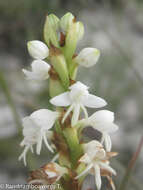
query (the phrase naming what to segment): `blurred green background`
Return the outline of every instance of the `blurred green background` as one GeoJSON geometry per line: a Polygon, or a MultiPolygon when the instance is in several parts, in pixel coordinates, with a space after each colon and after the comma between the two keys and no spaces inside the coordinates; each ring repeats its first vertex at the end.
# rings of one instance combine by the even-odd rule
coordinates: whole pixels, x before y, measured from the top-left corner
{"type": "MultiPolygon", "coordinates": [[[[119,131],[112,136],[113,144],[113,151],[119,152],[119,156],[113,160],[113,164],[117,171],[118,175],[115,180],[117,185],[121,182],[123,176],[126,168],[133,154],[136,150],[141,137],[143,134],[143,1],[141,0],[55,0],[0,0],[0,183],[25,183],[29,170],[42,165],[52,158],[47,149],[43,149],[41,157],[32,154],[28,154],[29,158],[28,168],[25,168],[17,159],[22,150],[19,145],[22,138],[20,130],[21,118],[39,108],[49,108],[48,99],[49,101],[47,85],[46,83],[38,85],[25,81],[21,68],[30,66],[31,60],[26,48],[27,41],[36,39],[43,40],[42,30],[46,14],[54,13],[59,17],[69,11],[76,15],[77,19],[82,21],[85,26],[85,34],[83,40],[78,44],[77,53],[81,48],[88,47],[95,47],[101,50],[101,58],[95,67],[89,69],[81,68],[78,74],[78,79],[90,86],[91,92],[106,99],[108,103],[107,109],[115,112],[116,122],[119,126],[119,131]]],[[[143,174],[143,150],[138,159],[127,190],[142,190],[143,186],[142,178],[143,174]]],[[[93,178],[88,178],[85,184],[87,190],[87,186],[93,186],[93,178]]]]}

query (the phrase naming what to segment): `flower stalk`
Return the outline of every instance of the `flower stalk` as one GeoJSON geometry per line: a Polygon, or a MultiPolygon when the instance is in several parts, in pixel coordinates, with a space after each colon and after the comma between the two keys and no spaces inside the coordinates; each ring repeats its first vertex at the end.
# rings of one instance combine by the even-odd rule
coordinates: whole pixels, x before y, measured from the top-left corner
{"type": "Polygon", "coordinates": [[[37,41],[28,42],[28,49],[29,53],[34,59],[31,65],[32,69],[30,71],[23,69],[23,71],[27,79],[32,81],[39,82],[49,79],[49,88],[50,102],[53,106],[54,110],[43,109],[33,112],[30,116],[23,118],[23,134],[24,138],[21,143],[21,146],[25,148],[19,158],[20,161],[22,158],[26,166],[26,156],[28,151],[34,152],[34,147],[36,147],[36,153],[39,155],[42,149],[43,142],[47,148],[53,155],[53,160],[39,169],[31,172],[29,183],[31,184],[38,183],[39,185],[56,184],[61,184],[61,190],[67,190],[71,189],[76,190],[81,190],[83,181],[88,174],[94,175],[97,188],[99,190],[101,189],[102,182],[101,177],[105,176],[109,181],[113,190],[115,189],[112,181],[111,176],[116,174],[115,170],[110,165],[109,159],[117,153],[110,152],[112,147],[111,140],[109,133],[115,132],[118,128],[114,123],[114,114],[107,110],[98,111],[89,117],[87,108],[97,109],[106,106],[107,104],[105,100],[90,93],[89,91],[89,87],[79,81],[76,81],[77,70],[80,65],[87,68],[95,65],[98,60],[101,52],[95,48],[84,48],[79,54],[75,51],[79,40],[83,37],[84,31],[84,27],[81,22],[77,22],[75,17],[71,13],[67,13],[60,19],[52,14],[46,17],[46,21],[44,27],[44,35],[45,43],[35,40],[37,41]],[[90,125],[102,134],[102,141],[100,142],[96,140],[87,142],[82,137],[82,129],[90,125]]]}

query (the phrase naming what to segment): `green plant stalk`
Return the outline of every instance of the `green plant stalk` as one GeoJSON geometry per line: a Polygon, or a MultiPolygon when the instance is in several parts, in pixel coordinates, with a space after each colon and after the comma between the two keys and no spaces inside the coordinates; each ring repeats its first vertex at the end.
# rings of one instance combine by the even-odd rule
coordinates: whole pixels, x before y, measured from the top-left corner
{"type": "Polygon", "coordinates": [[[16,107],[11,96],[11,94],[9,88],[2,72],[0,70],[0,84],[1,88],[3,91],[7,100],[8,104],[11,109],[16,125],[18,130],[18,133],[21,134],[22,127],[21,122],[19,118],[19,115],[16,109],[16,107]]]}
{"type": "Polygon", "coordinates": [[[67,128],[63,130],[63,133],[67,143],[70,150],[70,156],[72,164],[73,170],[77,165],[77,163],[79,159],[83,153],[82,146],[80,145],[77,132],[75,128],[70,128],[72,127],[68,128],[67,128]]]}

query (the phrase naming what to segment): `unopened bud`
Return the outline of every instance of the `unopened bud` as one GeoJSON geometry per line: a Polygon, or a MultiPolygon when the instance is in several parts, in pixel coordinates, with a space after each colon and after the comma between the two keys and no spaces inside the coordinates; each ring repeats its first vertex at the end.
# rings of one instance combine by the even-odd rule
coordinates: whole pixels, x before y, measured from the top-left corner
{"type": "Polygon", "coordinates": [[[61,19],[60,22],[60,26],[63,32],[66,33],[68,31],[69,27],[73,21],[74,17],[71,13],[69,13],[65,14],[61,19]]]}
{"type": "Polygon", "coordinates": [[[98,49],[94,48],[85,48],[77,55],[79,56],[75,57],[75,62],[80,65],[86,67],[90,67],[96,64],[100,56],[100,51],[98,49]]]}
{"type": "Polygon", "coordinates": [[[29,41],[27,44],[28,49],[29,53],[33,58],[37,59],[41,59],[41,60],[46,58],[46,56],[47,58],[49,54],[49,50],[48,48],[43,42],[36,40],[32,41],[29,41]]]}

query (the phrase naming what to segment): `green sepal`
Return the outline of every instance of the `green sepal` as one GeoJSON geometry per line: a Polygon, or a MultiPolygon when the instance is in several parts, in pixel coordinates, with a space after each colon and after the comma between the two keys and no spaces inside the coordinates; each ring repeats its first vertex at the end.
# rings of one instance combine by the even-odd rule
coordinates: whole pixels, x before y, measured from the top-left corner
{"type": "Polygon", "coordinates": [[[48,46],[49,47],[50,47],[50,43],[52,43],[54,46],[59,47],[58,38],[57,31],[59,27],[59,21],[60,21],[58,17],[53,14],[51,14],[47,16],[46,19],[44,26],[44,39],[48,46]]]}

